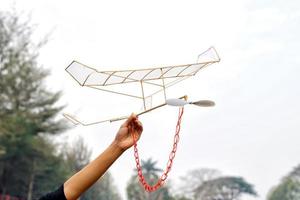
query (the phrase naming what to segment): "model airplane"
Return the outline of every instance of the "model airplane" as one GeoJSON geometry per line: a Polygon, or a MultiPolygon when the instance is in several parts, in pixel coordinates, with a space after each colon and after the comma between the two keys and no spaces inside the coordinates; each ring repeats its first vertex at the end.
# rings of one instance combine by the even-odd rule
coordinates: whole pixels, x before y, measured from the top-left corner
{"type": "MultiPolygon", "coordinates": [[[[81,86],[87,87],[99,90],[127,96],[142,100],[143,104],[143,111],[137,113],[137,116],[144,114],[166,105],[177,106],[184,106],[189,104],[206,107],[215,105],[213,101],[207,100],[202,100],[194,102],[188,102],[186,94],[178,99],[168,99],[166,91],[167,88],[183,80],[196,75],[198,71],[212,64],[221,61],[215,49],[212,47],[199,55],[196,63],[170,66],[153,68],[130,70],[100,71],[75,61],[72,62],[66,69],[66,70],[78,83],[81,86]],[[119,86],[130,85],[137,85],[140,89],[140,94],[132,94],[124,91],[116,90],[115,86],[119,86]],[[148,105],[147,100],[152,98],[155,95],[162,92],[164,96],[164,102],[156,106],[148,105]],[[145,85],[157,88],[152,93],[147,95],[145,91],[145,85]]],[[[87,123],[81,121],[69,114],[64,113],[63,116],[76,125],[80,125],[87,126],[105,122],[112,122],[125,119],[129,116],[121,117],[87,123]]]]}

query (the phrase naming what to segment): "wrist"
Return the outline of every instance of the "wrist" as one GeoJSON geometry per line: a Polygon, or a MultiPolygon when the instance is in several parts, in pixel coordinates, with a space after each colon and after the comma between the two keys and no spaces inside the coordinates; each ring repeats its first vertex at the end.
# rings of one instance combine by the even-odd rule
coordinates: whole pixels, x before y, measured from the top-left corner
{"type": "Polygon", "coordinates": [[[125,148],[121,147],[119,143],[117,143],[119,142],[115,140],[111,143],[110,147],[112,148],[121,154],[127,150],[127,148],[125,148]]]}

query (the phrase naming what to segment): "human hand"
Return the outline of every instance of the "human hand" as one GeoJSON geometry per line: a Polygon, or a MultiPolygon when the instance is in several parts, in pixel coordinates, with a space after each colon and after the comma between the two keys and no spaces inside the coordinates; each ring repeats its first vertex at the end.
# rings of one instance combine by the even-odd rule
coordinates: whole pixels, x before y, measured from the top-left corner
{"type": "Polygon", "coordinates": [[[134,141],[133,136],[137,142],[138,141],[140,137],[143,130],[143,128],[142,124],[138,119],[138,118],[135,114],[131,114],[129,118],[122,124],[115,138],[115,144],[124,151],[134,145],[134,141]]]}

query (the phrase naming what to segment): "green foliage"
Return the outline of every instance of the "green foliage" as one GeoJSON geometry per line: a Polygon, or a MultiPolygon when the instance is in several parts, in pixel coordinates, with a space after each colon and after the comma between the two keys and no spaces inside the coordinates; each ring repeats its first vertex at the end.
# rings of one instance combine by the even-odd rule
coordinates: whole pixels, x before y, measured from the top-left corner
{"type": "Polygon", "coordinates": [[[297,181],[300,181],[300,165],[299,165],[293,169],[288,176],[290,178],[297,181]]]}
{"type": "Polygon", "coordinates": [[[27,21],[21,21],[17,14],[13,12],[0,12],[0,118],[0,193],[26,197],[28,200],[36,198],[47,191],[52,190],[62,184],[68,172],[65,169],[65,162],[57,152],[53,144],[47,140],[46,135],[59,133],[63,131],[67,128],[62,122],[56,120],[56,116],[63,107],[55,106],[60,97],[60,93],[47,90],[43,83],[49,72],[38,66],[37,61],[38,53],[39,49],[44,42],[36,44],[32,41],[33,28],[27,21]]]}
{"type": "Polygon", "coordinates": [[[195,169],[187,172],[185,176],[180,178],[181,179],[181,183],[179,189],[179,197],[180,195],[183,199],[186,198],[193,199],[195,195],[196,188],[197,188],[206,181],[212,180],[219,177],[221,173],[218,170],[206,168],[203,168],[199,169],[195,169]]]}
{"type": "Polygon", "coordinates": [[[180,178],[182,183],[178,191],[176,196],[176,200],[211,200],[236,200],[240,199],[243,194],[249,194],[247,195],[257,196],[253,186],[247,182],[241,177],[231,177],[221,176],[221,174],[218,170],[206,168],[201,168],[203,169],[198,169],[190,171],[183,177],[180,178]]]}
{"type": "Polygon", "coordinates": [[[288,178],[284,180],[279,185],[271,190],[271,192],[268,197],[268,200],[299,200],[300,198],[300,183],[289,178],[288,178]]]}
{"type": "Polygon", "coordinates": [[[80,170],[90,162],[92,151],[89,149],[87,144],[85,143],[83,138],[82,137],[78,137],[78,138],[74,140],[72,144],[64,144],[63,149],[64,158],[66,162],[68,168],[71,174],[74,174],[80,170]]]}
{"type": "Polygon", "coordinates": [[[252,185],[246,182],[243,178],[239,177],[222,177],[203,182],[195,191],[195,199],[208,200],[213,200],[217,199],[226,200],[237,200],[242,194],[246,194],[250,195],[255,196],[257,195],[252,185]]]}
{"type": "Polygon", "coordinates": [[[32,124],[32,134],[47,133],[55,133],[60,132],[66,128],[61,122],[55,120],[55,116],[62,108],[53,105],[58,101],[61,92],[51,92],[47,90],[43,84],[43,82],[48,74],[48,72],[37,65],[36,59],[38,55],[38,51],[42,43],[35,45],[31,40],[31,36],[33,32],[32,28],[27,22],[21,23],[19,17],[14,13],[0,12],[0,92],[0,114],[1,120],[0,124],[2,132],[3,119],[7,117],[22,117],[32,124]]]}
{"type": "Polygon", "coordinates": [[[190,198],[186,197],[183,195],[175,195],[174,200],[193,200],[190,198]]]}
{"type": "Polygon", "coordinates": [[[111,174],[108,172],[96,182],[80,199],[83,200],[91,200],[95,199],[100,200],[120,200],[121,198],[118,192],[117,191],[116,187],[113,183],[113,180],[111,174]]]}
{"type": "Polygon", "coordinates": [[[280,184],[272,189],[269,194],[267,199],[270,200],[299,200],[300,198],[300,165],[298,166],[284,178],[282,180],[280,184]]]}

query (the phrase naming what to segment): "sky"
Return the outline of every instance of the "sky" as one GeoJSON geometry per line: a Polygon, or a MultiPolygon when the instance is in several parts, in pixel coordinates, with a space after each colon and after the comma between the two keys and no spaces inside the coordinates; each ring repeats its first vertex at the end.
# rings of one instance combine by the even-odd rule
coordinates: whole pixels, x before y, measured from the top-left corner
{"type": "MultiPolygon", "coordinates": [[[[216,108],[205,108],[186,107],[183,119],[181,138],[174,165],[169,176],[173,185],[180,184],[180,179],[187,171],[199,168],[211,168],[220,170],[223,175],[241,176],[254,185],[260,196],[255,199],[264,200],[270,188],[279,183],[280,179],[300,162],[300,105],[300,60],[299,55],[300,39],[300,2],[296,0],[230,0],[226,1],[216,0],[206,1],[190,0],[186,1],[164,0],[141,1],[136,0],[120,1],[115,0],[105,1],[61,1],[15,0],[15,7],[20,11],[31,14],[32,22],[38,26],[34,36],[37,41],[49,33],[49,42],[40,52],[39,63],[52,72],[47,81],[47,87],[55,91],[60,90],[64,92],[60,103],[68,105],[64,111],[75,114],[85,120],[93,120],[113,116],[117,116],[133,112],[140,108],[141,104],[129,98],[80,87],[64,70],[72,60],[76,60],[100,70],[119,69],[129,69],[196,62],[197,55],[211,46],[215,47],[221,58],[221,62],[210,66],[195,76],[167,90],[168,97],[176,97],[187,94],[191,100],[210,99],[216,101],[216,108]]],[[[143,135],[139,143],[140,155],[142,159],[152,158],[158,161],[158,167],[165,168],[175,127],[177,108],[166,107],[141,117],[144,127],[143,135]]],[[[105,149],[112,141],[121,122],[116,122],[87,127],[75,127],[58,138],[71,141],[80,135],[92,149],[94,158],[105,149]]],[[[125,187],[128,180],[133,173],[134,163],[132,150],[128,150],[111,168],[115,183],[125,200],[125,187]]],[[[0,4],[0,10],[8,10],[14,2],[7,0],[2,0],[0,4]]],[[[254,198],[244,196],[249,200],[254,198]]]]}

